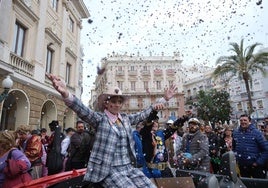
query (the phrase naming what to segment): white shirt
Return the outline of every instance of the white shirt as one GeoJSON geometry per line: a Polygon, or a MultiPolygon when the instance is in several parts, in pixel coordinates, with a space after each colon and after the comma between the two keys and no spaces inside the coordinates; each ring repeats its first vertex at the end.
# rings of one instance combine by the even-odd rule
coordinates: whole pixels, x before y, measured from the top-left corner
{"type": "Polygon", "coordinates": [[[67,135],[62,141],[61,144],[61,154],[66,157],[68,155],[68,151],[67,150],[70,144],[70,136],[67,135]]]}

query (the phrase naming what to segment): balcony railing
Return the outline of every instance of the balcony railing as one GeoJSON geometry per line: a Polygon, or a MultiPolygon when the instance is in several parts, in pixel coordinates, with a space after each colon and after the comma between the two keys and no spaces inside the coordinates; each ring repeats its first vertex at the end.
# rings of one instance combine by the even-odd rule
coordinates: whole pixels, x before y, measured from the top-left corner
{"type": "Polygon", "coordinates": [[[128,75],[131,76],[136,76],[137,75],[137,71],[135,70],[129,70],[128,75]]]}
{"type": "Polygon", "coordinates": [[[162,75],[163,72],[162,69],[155,69],[154,71],[154,75],[162,75]]]}
{"type": "MultiPolygon", "coordinates": [[[[244,93],[240,93],[240,97],[243,98],[247,98],[248,96],[247,92],[242,92],[244,93]]],[[[252,93],[254,92],[251,92],[251,96],[252,98],[254,94],[252,93]]]]}
{"type": "Polygon", "coordinates": [[[124,76],[124,71],[122,70],[117,70],[116,72],[116,76],[124,76]]]}
{"type": "Polygon", "coordinates": [[[166,72],[167,75],[171,76],[175,75],[175,70],[173,69],[167,69],[166,72]]]}
{"type": "Polygon", "coordinates": [[[18,56],[14,53],[10,53],[10,64],[14,67],[16,72],[23,74],[27,76],[33,76],[34,72],[34,65],[29,62],[18,56]]]}
{"type": "Polygon", "coordinates": [[[149,76],[150,75],[150,71],[148,70],[141,70],[141,75],[145,76],[149,76]]]}

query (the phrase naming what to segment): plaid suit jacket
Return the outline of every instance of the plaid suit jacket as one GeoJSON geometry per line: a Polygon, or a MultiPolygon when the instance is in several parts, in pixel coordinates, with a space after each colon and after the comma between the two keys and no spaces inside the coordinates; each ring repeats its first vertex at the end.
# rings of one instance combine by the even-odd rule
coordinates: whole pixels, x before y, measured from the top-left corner
{"type": "MultiPolygon", "coordinates": [[[[110,121],[108,117],[105,113],[96,112],[92,110],[83,104],[79,99],[74,96],[72,100],[68,99],[65,99],[65,104],[75,112],[84,121],[96,128],[96,136],[92,151],[88,162],[87,171],[84,177],[84,181],[97,182],[101,181],[109,174],[111,166],[113,159],[115,148],[119,139],[120,139],[118,130],[115,127],[110,121]]],[[[131,151],[130,154],[134,163],[136,162],[135,157],[134,141],[133,139],[132,132],[133,130],[131,126],[136,124],[142,120],[146,119],[149,115],[153,108],[152,105],[146,109],[140,112],[133,114],[129,114],[121,113],[122,119],[123,119],[122,123],[125,128],[127,133],[130,146],[129,150],[131,151]]]]}

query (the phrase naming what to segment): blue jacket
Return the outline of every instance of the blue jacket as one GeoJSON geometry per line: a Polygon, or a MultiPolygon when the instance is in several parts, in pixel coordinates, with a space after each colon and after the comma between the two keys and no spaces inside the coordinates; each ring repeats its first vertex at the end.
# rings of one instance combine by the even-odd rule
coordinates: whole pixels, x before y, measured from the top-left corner
{"type": "Polygon", "coordinates": [[[259,165],[263,166],[268,159],[268,142],[264,137],[263,133],[259,130],[252,124],[245,130],[244,130],[240,127],[233,132],[233,150],[235,153],[238,164],[245,165],[250,165],[250,166],[255,162],[259,165]]]}
{"type": "Polygon", "coordinates": [[[133,137],[135,144],[135,151],[137,162],[137,166],[139,167],[146,166],[146,162],[144,157],[142,143],[141,136],[137,130],[133,131],[133,137]]]}

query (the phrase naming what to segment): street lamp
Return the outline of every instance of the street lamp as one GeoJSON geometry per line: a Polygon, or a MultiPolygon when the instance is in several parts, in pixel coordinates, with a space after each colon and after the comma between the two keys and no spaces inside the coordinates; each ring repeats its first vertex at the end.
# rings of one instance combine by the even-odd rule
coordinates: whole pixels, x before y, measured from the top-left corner
{"type": "Polygon", "coordinates": [[[1,93],[0,98],[0,103],[8,97],[8,93],[10,89],[13,85],[13,82],[9,75],[2,81],[2,86],[4,89],[5,90],[1,93]]]}

